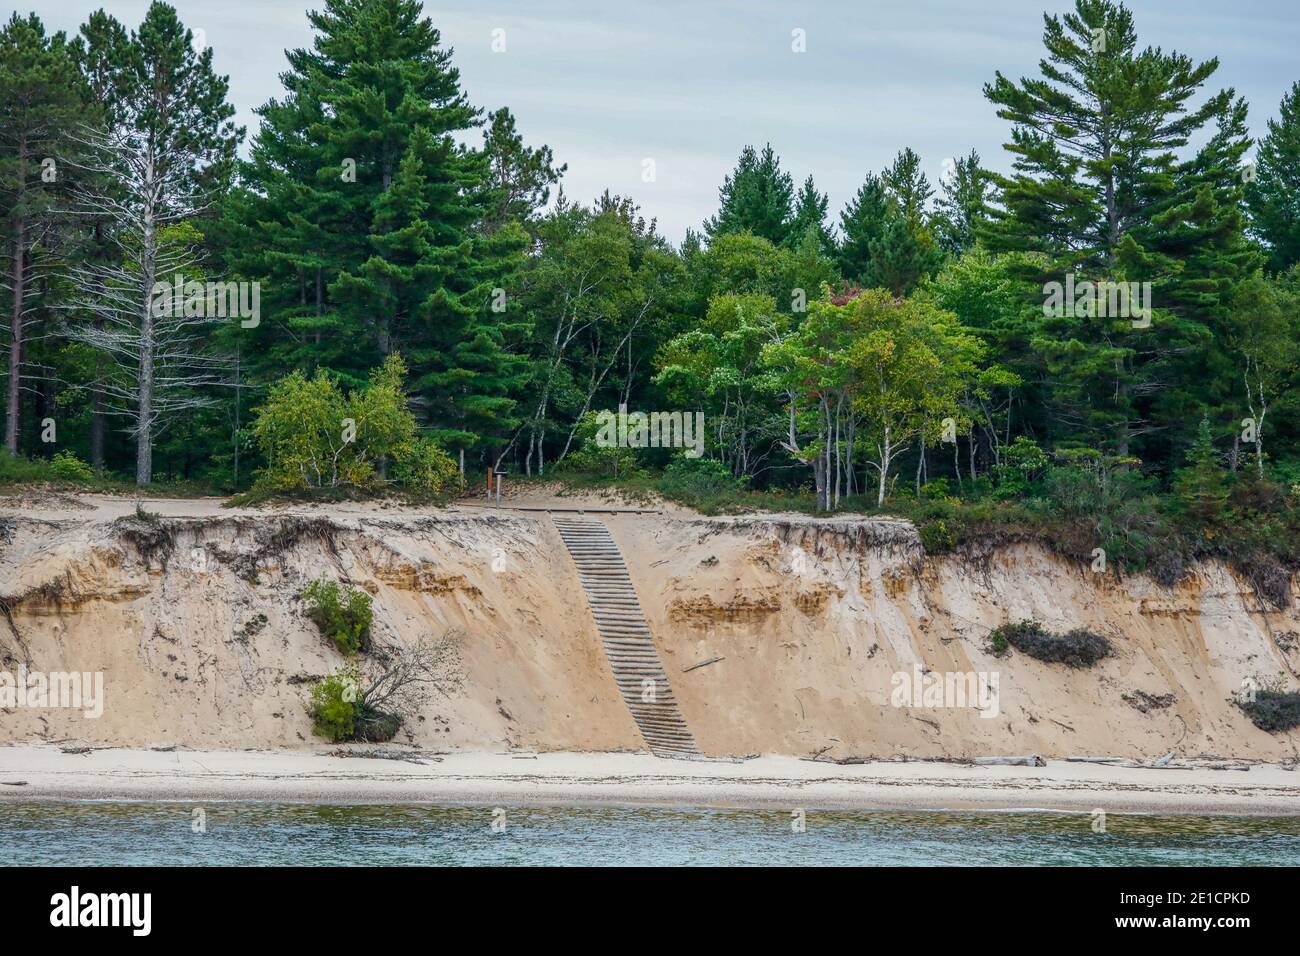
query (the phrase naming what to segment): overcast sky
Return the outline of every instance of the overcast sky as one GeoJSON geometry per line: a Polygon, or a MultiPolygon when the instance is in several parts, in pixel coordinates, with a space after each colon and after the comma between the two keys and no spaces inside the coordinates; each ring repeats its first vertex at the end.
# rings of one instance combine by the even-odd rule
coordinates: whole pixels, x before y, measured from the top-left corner
{"type": "MultiPolygon", "coordinates": [[[[798,183],[811,172],[836,215],[869,170],[880,170],[904,144],[919,152],[932,183],[938,181],[945,159],[977,148],[986,164],[1006,169],[1002,145],[1009,132],[980,91],[997,68],[1014,77],[1034,73],[1041,54],[1042,13],[1069,10],[1068,0],[860,0],[712,2],[633,2],[629,0],[459,0],[426,4],[426,11],[450,47],[472,102],[486,109],[509,105],[528,143],[547,143],[569,168],[563,184],[569,196],[588,202],[605,188],[634,197],[674,242],[716,210],[718,186],[744,145],[771,142],[798,183]],[[792,52],[792,30],[806,35],[806,53],[792,52]],[[641,179],[645,159],[654,160],[656,182],[641,179]],[[505,52],[492,52],[494,30],[504,30],[505,52]]],[[[1257,137],[1300,71],[1300,8],[1294,0],[1134,0],[1138,39],[1198,58],[1220,57],[1216,86],[1233,86],[1251,102],[1251,130],[1257,137]]],[[[252,109],[279,93],[284,50],[312,43],[303,0],[173,0],[187,27],[204,30],[219,71],[230,76],[231,98],[251,138],[257,126],[252,109]]],[[[37,8],[50,28],[75,31],[91,11],[102,6],[131,29],[139,25],[149,0],[57,0],[37,8]]]]}

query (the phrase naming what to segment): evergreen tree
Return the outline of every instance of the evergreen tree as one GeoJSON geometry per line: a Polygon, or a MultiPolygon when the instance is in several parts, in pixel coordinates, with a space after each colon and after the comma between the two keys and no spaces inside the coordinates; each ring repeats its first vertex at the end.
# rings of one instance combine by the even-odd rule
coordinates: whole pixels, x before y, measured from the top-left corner
{"type": "Polygon", "coordinates": [[[843,236],[838,255],[840,270],[845,279],[860,283],[867,283],[868,269],[871,258],[871,244],[879,240],[883,234],[890,205],[889,197],[880,178],[869,172],[864,183],[841,213],[840,229],[843,236]]]}
{"type": "Polygon", "coordinates": [[[202,236],[196,227],[229,182],[234,155],[243,131],[230,122],[235,110],[226,100],[228,81],[213,71],[211,47],[196,52],[193,35],[166,3],[154,2],[124,51],[117,46],[118,34],[107,21],[96,21],[115,48],[107,52],[113,94],[105,94],[104,116],[113,123],[79,136],[88,156],[82,163],[88,174],[77,190],[78,206],[102,217],[100,224],[118,250],[116,259],[84,258],[70,271],[77,313],[94,321],[71,329],[74,339],[102,352],[112,370],[99,385],[113,401],[112,411],[129,419],[136,446],[136,483],[143,486],[153,482],[155,438],[184,413],[215,404],[216,364],[211,360],[207,331],[201,328],[214,317],[205,309],[196,314],[177,301],[160,311],[154,287],[179,279],[188,284],[203,278],[202,236]]]}
{"type": "MultiPolygon", "coordinates": [[[[83,81],[87,121],[107,129],[116,128],[124,119],[128,90],[127,69],[132,52],[130,36],[124,25],[100,9],[92,13],[73,43],[73,52],[83,81]]],[[[96,350],[87,363],[90,373],[90,430],[89,449],[90,463],[95,470],[105,467],[106,414],[107,398],[104,389],[104,377],[107,371],[105,356],[96,350]]],[[[88,262],[104,266],[113,260],[118,250],[108,228],[107,216],[101,212],[86,211],[83,220],[87,230],[79,254],[88,262]]],[[[103,330],[105,321],[101,312],[85,318],[97,332],[103,330]]],[[[109,182],[100,182],[99,189],[112,188],[109,182]]]]}
{"type": "Polygon", "coordinates": [[[1139,50],[1131,12],[1111,0],[1077,0],[1072,14],[1045,17],[1043,77],[1013,82],[999,72],[984,93],[1011,123],[1015,175],[998,178],[1003,204],[980,234],[992,249],[1045,252],[1049,262],[1037,281],[1061,281],[1077,270],[1079,281],[1152,281],[1154,316],[1098,314],[1069,307],[1045,318],[1037,344],[1059,386],[1049,397],[1057,420],[1067,425],[1067,435],[1088,444],[1109,444],[1122,456],[1130,455],[1130,442],[1181,427],[1188,416],[1158,406],[1176,356],[1203,349],[1210,336],[1211,299],[1222,298],[1238,273],[1236,268],[1216,281],[1211,262],[1240,253],[1223,166],[1236,150],[1244,108],[1229,89],[1214,93],[1197,107],[1190,102],[1217,68],[1217,59],[1202,63],[1152,47],[1139,50]],[[1177,151],[1209,123],[1219,129],[1208,148],[1180,164],[1177,151]],[[1190,271],[1182,259],[1200,263],[1190,271]]]}
{"type": "Polygon", "coordinates": [[[949,255],[961,255],[975,244],[978,231],[986,226],[990,215],[992,187],[992,175],[981,167],[979,154],[973,149],[969,155],[956,160],[950,176],[940,181],[941,194],[936,203],[935,229],[940,247],[949,255]]]}
{"type": "Polygon", "coordinates": [[[70,134],[81,117],[79,79],[65,34],[48,35],[35,13],[24,18],[15,13],[0,32],[0,203],[7,228],[0,245],[5,267],[0,282],[8,300],[7,318],[9,328],[5,430],[5,444],[11,453],[19,452],[24,377],[28,366],[32,325],[38,312],[49,307],[41,302],[56,263],[51,247],[57,207],[67,202],[64,188],[69,172],[60,168],[70,144],[70,134]]]}
{"type": "Polygon", "coordinates": [[[532,148],[526,146],[516,128],[515,119],[508,109],[503,107],[489,115],[484,147],[489,162],[490,186],[489,210],[484,223],[485,231],[494,232],[508,221],[528,224],[549,199],[550,187],[558,183],[568,165],[554,166],[552,150],[547,146],[532,148]]]}
{"type": "Polygon", "coordinates": [[[918,224],[924,222],[927,214],[926,206],[934,191],[921,167],[920,157],[909,147],[905,147],[896,157],[893,163],[882,173],[881,180],[896,209],[909,219],[918,224]]]}
{"type": "Polygon", "coordinates": [[[834,241],[826,225],[828,206],[828,195],[817,191],[812,175],[806,179],[795,200],[794,211],[786,243],[796,247],[802,243],[809,232],[813,233],[819,249],[824,256],[834,255],[835,247],[834,241]]]}
{"type": "Polygon", "coordinates": [[[1211,426],[1208,419],[1204,418],[1200,421],[1195,440],[1188,453],[1188,465],[1177,472],[1174,483],[1174,490],[1188,512],[1201,520],[1211,520],[1221,513],[1228,497],[1225,474],[1220,462],[1220,457],[1213,443],[1211,426]]]}
{"type": "Polygon", "coordinates": [[[769,143],[759,155],[750,145],[744,148],[734,172],[726,178],[719,192],[720,211],[704,225],[709,237],[747,231],[776,245],[782,245],[790,235],[793,213],[792,204],[794,189],[792,177],[781,169],[779,159],[769,143]]]}
{"type": "Polygon", "coordinates": [[[880,236],[869,243],[870,259],[864,272],[864,285],[887,289],[896,296],[906,296],[924,276],[933,275],[941,263],[942,255],[935,245],[929,231],[900,210],[892,209],[887,214],[885,224],[880,236]]]}
{"type": "Polygon", "coordinates": [[[1254,231],[1268,244],[1271,256],[1270,265],[1274,270],[1281,271],[1300,261],[1300,81],[1296,81],[1282,100],[1278,119],[1268,121],[1266,136],[1260,140],[1256,166],[1256,180],[1248,185],[1246,193],[1254,231]]]}
{"type": "MultiPolygon", "coordinates": [[[[308,15],[317,33],[312,49],[290,51],[284,101],[272,100],[260,110],[264,122],[253,149],[247,178],[262,195],[246,197],[237,217],[256,245],[242,264],[281,286],[273,307],[282,312],[289,334],[276,351],[296,364],[331,367],[356,381],[383,357],[400,349],[411,365],[414,390],[437,439],[463,450],[510,432],[511,390],[522,386],[521,362],[507,346],[521,330],[508,288],[525,242],[520,228],[490,221],[494,202],[501,209],[503,178],[493,182],[489,153],[460,145],[457,138],[480,124],[480,114],[466,99],[449,51],[416,0],[327,0],[323,10],[308,15]]],[[[533,168],[514,201],[530,202],[549,175],[549,151],[527,154],[533,168]]],[[[512,126],[507,114],[498,114],[494,148],[508,152],[512,126]]]]}

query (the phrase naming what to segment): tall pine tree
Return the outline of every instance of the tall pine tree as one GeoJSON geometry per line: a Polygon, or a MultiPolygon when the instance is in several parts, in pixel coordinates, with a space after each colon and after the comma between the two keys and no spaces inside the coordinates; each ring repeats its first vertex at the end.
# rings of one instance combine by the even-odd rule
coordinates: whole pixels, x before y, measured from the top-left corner
{"type": "Polygon", "coordinates": [[[487,152],[461,145],[460,136],[481,124],[480,112],[469,104],[448,51],[417,0],[327,0],[323,10],[308,15],[317,33],[312,48],[290,51],[284,101],[273,100],[260,110],[264,123],[255,143],[247,177],[259,195],[247,197],[239,215],[253,251],[240,265],[279,287],[272,300],[289,334],[273,345],[296,365],[328,366],[356,380],[389,353],[402,351],[412,371],[412,386],[434,436],[454,450],[482,446],[513,428],[511,391],[519,387],[523,372],[508,340],[521,332],[509,293],[510,277],[519,263],[525,239],[519,227],[489,222],[501,199],[500,183],[493,183],[487,152]]]}
{"type": "Polygon", "coordinates": [[[717,214],[705,224],[705,230],[710,237],[747,231],[776,245],[784,244],[790,236],[793,210],[794,187],[792,177],[781,169],[779,158],[769,143],[759,154],[750,146],[745,147],[733,173],[726,177],[719,191],[720,208],[717,214]]]}
{"type": "Polygon", "coordinates": [[[1266,135],[1259,142],[1255,181],[1248,185],[1246,195],[1254,231],[1270,246],[1270,267],[1280,272],[1300,261],[1300,80],[1283,96],[1277,120],[1268,120],[1266,135]]]}

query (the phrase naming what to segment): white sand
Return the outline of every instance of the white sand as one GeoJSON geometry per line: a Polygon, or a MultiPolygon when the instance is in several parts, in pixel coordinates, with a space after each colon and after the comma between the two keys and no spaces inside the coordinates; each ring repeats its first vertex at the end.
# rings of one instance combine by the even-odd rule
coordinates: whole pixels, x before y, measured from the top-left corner
{"type": "Polygon", "coordinates": [[[1266,815],[1300,815],[1300,773],[1277,765],[1254,764],[1247,770],[1125,768],[1051,760],[1046,767],[978,766],[930,762],[888,762],[844,766],[785,757],[763,757],[740,762],[674,761],[633,753],[546,753],[534,755],[491,753],[412,754],[421,763],[296,751],[159,751],[108,749],[81,754],[65,753],[55,746],[0,746],[0,819],[4,801],[79,800],[239,800],[322,803],[635,804],[828,809],[1046,809],[1083,811],[1266,815]]]}

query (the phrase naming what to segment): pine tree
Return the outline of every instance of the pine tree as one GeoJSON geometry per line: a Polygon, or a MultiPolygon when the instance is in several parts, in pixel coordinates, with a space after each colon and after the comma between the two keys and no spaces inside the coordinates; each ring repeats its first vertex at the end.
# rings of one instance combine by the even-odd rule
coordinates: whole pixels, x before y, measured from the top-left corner
{"type": "MultiPolygon", "coordinates": [[[[128,89],[127,71],[131,50],[130,37],[124,25],[100,9],[92,13],[73,43],[73,52],[84,84],[86,115],[89,122],[111,130],[123,121],[128,89]]],[[[90,383],[90,465],[97,470],[106,465],[105,434],[107,398],[103,385],[107,367],[104,354],[96,351],[91,359],[92,379],[90,383]]],[[[118,250],[107,228],[107,216],[101,213],[89,213],[83,217],[87,233],[79,254],[86,260],[102,265],[112,261],[118,250]]],[[[103,314],[88,317],[93,329],[102,331],[104,326],[103,314]]],[[[102,189],[110,184],[100,183],[102,189]]]]}
{"type": "Polygon", "coordinates": [[[1268,244],[1271,254],[1270,267],[1280,272],[1300,261],[1300,81],[1296,81],[1282,100],[1278,119],[1267,121],[1267,135],[1260,140],[1256,166],[1256,180],[1247,186],[1246,197],[1252,218],[1252,228],[1268,244]]]}
{"type": "MultiPolygon", "coordinates": [[[[504,180],[493,181],[489,153],[460,145],[457,138],[481,124],[480,112],[467,101],[449,51],[416,0],[327,0],[323,10],[308,15],[317,33],[312,49],[290,51],[284,101],[272,100],[259,111],[265,121],[254,144],[247,179],[262,194],[242,197],[236,217],[253,247],[239,265],[281,286],[272,306],[290,330],[267,350],[300,366],[328,366],[356,384],[385,356],[400,349],[410,365],[416,400],[438,440],[463,450],[512,429],[510,390],[521,385],[522,373],[508,341],[521,330],[508,288],[526,240],[519,227],[490,221],[504,180]]],[[[535,168],[516,201],[530,202],[551,172],[535,168]]],[[[494,145],[504,151],[512,134],[508,114],[499,114],[494,145]]],[[[528,161],[549,164],[549,150],[531,153],[528,161]]]]}
{"type": "Polygon", "coordinates": [[[786,243],[796,248],[802,243],[809,232],[813,233],[818,247],[823,255],[830,256],[835,253],[835,243],[826,225],[828,206],[828,195],[818,192],[811,174],[805,181],[795,200],[794,211],[786,243]]]}
{"type": "Polygon", "coordinates": [[[547,146],[532,148],[526,146],[516,128],[515,117],[504,107],[489,115],[484,145],[490,168],[490,189],[489,210],[483,225],[485,231],[494,232],[510,220],[523,224],[531,222],[536,214],[549,201],[550,187],[558,183],[568,165],[555,166],[552,150],[547,146]]]}
{"type": "Polygon", "coordinates": [[[881,180],[896,209],[909,219],[917,223],[923,223],[927,214],[926,206],[934,191],[920,165],[920,157],[908,146],[899,152],[891,166],[882,173],[881,180]]]}
{"type": "Polygon", "coordinates": [[[949,255],[960,255],[975,244],[979,230],[985,227],[989,219],[993,190],[992,175],[981,167],[979,154],[973,149],[968,156],[956,159],[950,176],[941,180],[941,194],[936,203],[935,229],[940,247],[949,255]]]}
{"type": "Polygon", "coordinates": [[[845,279],[860,283],[866,283],[871,255],[871,243],[879,240],[885,229],[890,201],[880,177],[869,173],[864,183],[841,213],[840,229],[843,236],[838,255],[840,270],[845,279]]]}
{"type": "Polygon", "coordinates": [[[1216,292],[1210,262],[1221,253],[1236,256],[1229,197],[1222,179],[1222,162],[1237,149],[1237,112],[1243,108],[1230,89],[1213,93],[1197,107],[1190,102],[1218,67],[1215,59],[1198,64],[1186,56],[1152,47],[1139,49],[1131,11],[1111,0],[1077,0],[1072,14],[1045,17],[1043,77],[1013,82],[999,72],[984,93],[1011,124],[1015,174],[997,178],[1003,201],[980,236],[993,249],[1045,253],[1048,262],[1036,281],[1063,281],[1075,271],[1080,281],[1152,281],[1154,316],[1094,315],[1070,309],[1045,319],[1036,343],[1058,385],[1048,397],[1057,420],[1074,426],[1069,436],[1090,445],[1110,445],[1122,456],[1130,455],[1130,442],[1180,427],[1188,416],[1157,407],[1175,356],[1203,347],[1212,331],[1206,323],[1209,298],[1221,295],[1234,279],[1227,275],[1216,292]],[[1220,130],[1211,148],[1182,163],[1177,152],[1208,124],[1220,130]],[[1183,223],[1185,214],[1200,218],[1199,226],[1183,223]],[[1200,261],[1190,272],[1182,260],[1200,261]]]}
{"type": "Polygon", "coordinates": [[[22,412],[23,378],[28,364],[29,328],[40,305],[41,293],[55,264],[50,249],[54,222],[68,175],[60,166],[70,144],[70,134],[81,117],[81,95],[79,79],[65,34],[46,35],[43,24],[34,13],[23,19],[16,12],[0,32],[0,204],[6,225],[1,248],[6,267],[0,283],[7,294],[9,331],[5,431],[5,444],[11,453],[19,452],[22,412]]]}
{"type": "MultiPolygon", "coordinates": [[[[87,157],[77,163],[87,174],[77,190],[77,205],[98,218],[120,252],[114,261],[92,256],[77,262],[70,278],[79,315],[94,317],[91,324],[72,328],[73,339],[99,350],[115,369],[101,385],[114,404],[113,411],[129,419],[136,444],[136,483],[142,486],[152,483],[154,439],[180,413],[216,403],[210,389],[218,382],[208,353],[207,313],[195,317],[175,303],[161,315],[156,311],[155,286],[178,277],[188,283],[202,278],[201,236],[196,225],[229,182],[235,151],[244,131],[230,122],[235,110],[226,100],[228,81],[213,71],[211,47],[196,53],[193,34],[181,23],[173,7],[155,1],[125,50],[114,49],[110,55],[113,95],[106,98],[105,113],[113,124],[77,135],[87,157]]],[[[107,35],[117,36],[110,23],[100,22],[107,35]]]]}
{"type": "Polygon", "coordinates": [[[928,231],[899,210],[891,209],[887,215],[885,225],[879,237],[869,242],[870,258],[864,273],[864,285],[887,289],[896,296],[908,295],[923,276],[932,275],[939,267],[942,257],[928,231]]]}
{"type": "Polygon", "coordinates": [[[1195,440],[1187,455],[1188,466],[1176,472],[1173,489],[1190,514],[1202,520],[1212,520],[1221,513],[1228,497],[1225,473],[1220,463],[1220,457],[1213,443],[1211,426],[1208,419],[1204,418],[1200,421],[1195,440]]]}
{"type": "Polygon", "coordinates": [[[794,190],[792,177],[781,169],[779,160],[769,143],[759,155],[751,146],[745,146],[734,172],[726,178],[719,191],[720,211],[704,225],[708,237],[747,231],[776,245],[782,245],[790,235],[793,212],[792,205],[794,190]]]}

